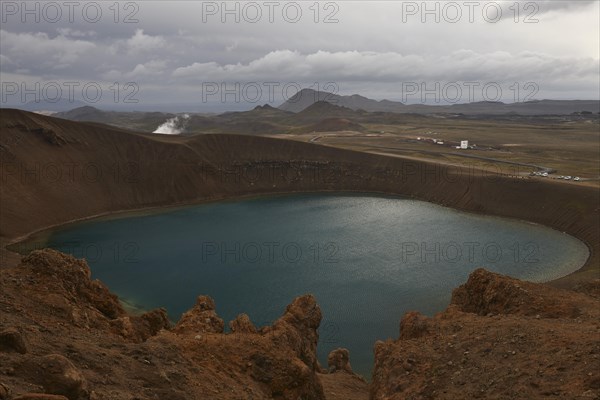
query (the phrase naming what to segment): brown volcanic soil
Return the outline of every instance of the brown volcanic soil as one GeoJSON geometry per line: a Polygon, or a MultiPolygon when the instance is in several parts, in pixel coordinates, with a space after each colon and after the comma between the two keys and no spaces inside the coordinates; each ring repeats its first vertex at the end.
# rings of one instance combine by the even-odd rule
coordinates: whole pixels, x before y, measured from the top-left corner
{"type": "MultiPolygon", "coordinates": [[[[478,269],[472,274],[466,284],[455,290],[449,308],[430,319],[415,312],[406,314],[400,324],[400,339],[375,343],[375,368],[370,389],[365,381],[345,370],[350,365],[335,363],[339,371],[323,374],[316,360],[317,331],[322,315],[313,297],[309,295],[295,299],[281,318],[271,326],[256,328],[243,314],[229,324],[234,333],[223,334],[224,323],[214,311],[214,301],[201,295],[195,305],[175,326],[167,320],[164,310],[154,310],[140,316],[133,316],[125,312],[115,296],[100,282],[91,280],[87,263],[52,250],[33,251],[18,267],[0,269],[0,400],[27,393],[50,393],[68,396],[54,399],[166,400],[199,399],[295,399],[320,400],[509,398],[513,399],[562,398],[594,399],[600,397],[600,301],[598,297],[520,281],[478,269]]],[[[591,283],[589,293],[598,293],[600,280],[591,283]]]]}
{"type": "MultiPolygon", "coordinates": [[[[320,313],[311,296],[296,299],[279,321],[256,332],[243,316],[233,324],[238,331],[230,336],[220,333],[224,323],[215,315],[210,299],[203,297],[173,330],[161,310],[135,317],[128,315],[100,282],[90,282],[86,264],[52,251],[36,252],[17,265],[20,257],[4,249],[4,245],[38,230],[79,219],[122,211],[260,194],[311,191],[361,191],[403,195],[465,210],[534,221],[569,233],[588,243],[592,255],[582,270],[553,284],[598,295],[599,197],[597,188],[483,175],[471,170],[407,159],[388,157],[272,138],[230,135],[206,135],[188,138],[149,136],[96,124],[64,121],[16,110],[0,110],[0,152],[2,156],[0,232],[2,248],[0,264],[0,381],[14,393],[45,390],[68,393],[71,398],[124,399],[279,399],[366,398],[366,384],[342,371],[322,377],[314,357],[320,313]]],[[[431,320],[410,313],[404,318],[399,341],[377,345],[371,398],[539,398],[597,398],[598,319],[598,301],[590,296],[517,281],[478,271],[453,297],[453,306],[431,320]]]]}
{"type": "MultiPolygon", "coordinates": [[[[600,399],[600,300],[587,295],[520,281],[478,269],[472,273],[467,283],[454,290],[451,304],[448,309],[432,318],[427,318],[416,312],[406,314],[400,324],[400,337],[397,341],[378,342],[375,346],[375,367],[371,389],[371,399],[436,399],[600,399]]],[[[600,287],[600,281],[595,281],[596,288],[600,287]]]]}

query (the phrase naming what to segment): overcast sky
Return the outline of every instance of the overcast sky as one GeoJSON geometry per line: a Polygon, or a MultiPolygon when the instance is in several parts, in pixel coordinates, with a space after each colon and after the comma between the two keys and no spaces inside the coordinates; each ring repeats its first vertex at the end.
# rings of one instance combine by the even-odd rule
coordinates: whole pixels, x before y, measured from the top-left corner
{"type": "MultiPolygon", "coordinates": [[[[301,87],[334,91],[340,94],[359,94],[376,99],[403,100],[408,103],[486,100],[520,101],[532,99],[598,99],[600,90],[599,36],[599,1],[521,1],[516,8],[513,1],[446,2],[420,2],[385,1],[287,2],[235,2],[159,1],[120,2],[116,8],[114,1],[66,4],[62,2],[28,2],[28,10],[24,10],[21,2],[3,1],[0,56],[3,104],[17,104],[23,100],[23,87],[36,91],[34,83],[40,82],[39,97],[53,98],[58,83],[68,98],[70,84],[76,97],[81,98],[84,85],[88,90],[86,100],[93,100],[98,87],[103,93],[96,104],[105,108],[162,109],[182,107],[181,111],[209,110],[223,100],[223,87],[228,89],[222,109],[248,108],[248,104],[278,103],[301,87]],[[415,92],[415,86],[428,89],[428,96],[415,92]],[[125,103],[126,98],[140,103],[125,103]]],[[[32,101],[35,95],[30,93],[25,100],[32,101]]]]}

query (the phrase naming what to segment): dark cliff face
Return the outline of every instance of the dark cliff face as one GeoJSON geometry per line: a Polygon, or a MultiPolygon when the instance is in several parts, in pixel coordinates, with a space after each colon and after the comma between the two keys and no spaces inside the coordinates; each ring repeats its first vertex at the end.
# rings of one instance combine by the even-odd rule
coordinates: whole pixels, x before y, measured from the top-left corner
{"type": "Polygon", "coordinates": [[[67,121],[16,110],[2,109],[0,113],[2,168],[0,191],[0,242],[4,244],[22,235],[73,220],[120,211],[214,200],[247,195],[319,191],[354,191],[392,194],[419,199],[463,210],[516,218],[540,223],[571,234],[586,242],[591,248],[591,257],[585,268],[598,270],[599,258],[600,229],[598,225],[600,193],[595,187],[554,184],[548,181],[520,180],[443,164],[364,153],[295,141],[243,135],[202,135],[184,138],[140,134],[98,124],[67,121]]]}

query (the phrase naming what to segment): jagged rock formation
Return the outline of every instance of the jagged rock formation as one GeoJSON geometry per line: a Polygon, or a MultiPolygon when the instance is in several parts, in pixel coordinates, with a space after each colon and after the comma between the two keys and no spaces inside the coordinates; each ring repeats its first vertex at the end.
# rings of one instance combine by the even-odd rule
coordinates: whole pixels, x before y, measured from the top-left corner
{"type": "MultiPolygon", "coordinates": [[[[31,252],[16,268],[0,269],[0,400],[13,398],[54,400],[139,399],[255,399],[364,400],[368,398],[368,383],[352,373],[349,353],[344,349],[336,349],[328,357],[328,373],[322,372],[315,356],[322,313],[313,296],[297,297],[273,325],[257,328],[244,313],[229,323],[232,333],[223,333],[224,321],[217,316],[213,299],[202,295],[174,327],[167,319],[164,310],[151,311],[140,316],[129,315],[102,283],[90,279],[89,268],[85,262],[52,250],[31,252]]],[[[600,299],[595,297],[600,281],[591,281],[585,294],[512,279],[480,269],[472,274],[467,283],[456,289],[449,308],[431,319],[413,311],[406,314],[400,323],[399,339],[375,344],[376,361],[370,393],[371,399],[539,398],[597,398],[600,394],[600,342],[600,299]]]]}
{"type": "Polygon", "coordinates": [[[237,333],[256,333],[257,329],[246,314],[241,314],[236,317],[236,319],[230,322],[229,326],[232,332],[237,333]]]}
{"type": "Polygon", "coordinates": [[[190,334],[213,333],[223,333],[224,327],[224,322],[216,313],[214,300],[207,296],[199,296],[195,306],[190,310],[185,313],[175,327],[173,331],[180,334],[190,334]]]}
{"type": "Polygon", "coordinates": [[[350,355],[348,350],[344,348],[338,348],[338,349],[331,351],[328,357],[328,368],[329,372],[345,371],[351,373],[353,372],[350,363],[350,355]]]}
{"type": "Polygon", "coordinates": [[[592,296],[521,281],[479,269],[472,273],[467,283],[454,290],[451,304],[447,310],[430,319],[415,312],[406,314],[400,323],[400,337],[397,341],[378,342],[375,346],[375,367],[371,389],[371,399],[377,400],[485,398],[520,399],[547,398],[598,398],[600,394],[600,301],[592,296]]]}
{"type": "Polygon", "coordinates": [[[348,350],[344,348],[339,348],[330,352],[328,356],[328,373],[319,375],[324,388],[327,400],[368,400],[368,384],[366,380],[353,372],[350,363],[350,355],[348,350]]]}
{"type": "Polygon", "coordinates": [[[0,331],[3,345],[0,349],[0,381],[15,394],[42,393],[64,396],[70,400],[91,399],[184,399],[237,399],[242,398],[294,400],[298,399],[321,400],[325,398],[319,377],[316,350],[321,312],[314,298],[309,295],[297,298],[288,306],[284,315],[271,326],[256,329],[245,315],[231,322],[235,328],[233,333],[223,334],[223,321],[215,313],[212,298],[200,296],[195,306],[172,328],[163,310],[154,310],[140,316],[128,315],[115,296],[100,282],[91,280],[89,268],[85,262],[52,250],[34,251],[15,268],[0,270],[0,331]],[[24,345],[27,336],[27,351],[21,351],[24,345]]]}

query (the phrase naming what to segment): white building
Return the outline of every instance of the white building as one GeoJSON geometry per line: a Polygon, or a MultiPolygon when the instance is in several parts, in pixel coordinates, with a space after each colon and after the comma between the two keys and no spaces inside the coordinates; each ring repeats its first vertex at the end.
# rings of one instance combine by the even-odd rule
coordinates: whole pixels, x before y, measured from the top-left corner
{"type": "Polygon", "coordinates": [[[468,140],[462,140],[460,146],[461,149],[468,149],[469,144],[468,140]]]}

